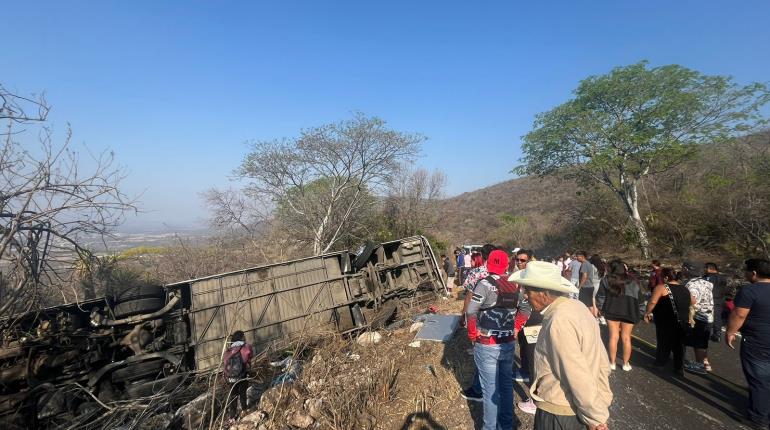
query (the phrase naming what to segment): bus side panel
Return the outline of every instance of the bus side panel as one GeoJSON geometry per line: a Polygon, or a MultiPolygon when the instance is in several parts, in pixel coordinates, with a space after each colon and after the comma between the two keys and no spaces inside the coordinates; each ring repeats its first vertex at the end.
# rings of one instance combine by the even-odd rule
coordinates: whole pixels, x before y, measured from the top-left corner
{"type": "Polygon", "coordinates": [[[272,341],[323,328],[336,328],[335,308],[349,304],[351,299],[346,287],[346,275],[342,274],[339,255],[332,255],[279,264],[207,279],[190,283],[191,303],[192,342],[196,352],[196,366],[200,371],[218,366],[227,336],[235,330],[243,330],[249,343],[256,345],[258,349],[272,341]]]}

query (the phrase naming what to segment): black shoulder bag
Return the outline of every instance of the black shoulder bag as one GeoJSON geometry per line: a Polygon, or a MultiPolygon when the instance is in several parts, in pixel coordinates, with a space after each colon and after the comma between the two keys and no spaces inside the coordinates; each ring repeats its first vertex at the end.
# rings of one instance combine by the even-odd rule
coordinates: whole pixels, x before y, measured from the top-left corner
{"type": "Polygon", "coordinates": [[[666,282],[665,286],[672,308],[674,315],[678,325],[687,333],[690,331],[691,327],[687,324],[683,326],[677,310],[676,305],[673,294],[668,284],[666,282]]]}

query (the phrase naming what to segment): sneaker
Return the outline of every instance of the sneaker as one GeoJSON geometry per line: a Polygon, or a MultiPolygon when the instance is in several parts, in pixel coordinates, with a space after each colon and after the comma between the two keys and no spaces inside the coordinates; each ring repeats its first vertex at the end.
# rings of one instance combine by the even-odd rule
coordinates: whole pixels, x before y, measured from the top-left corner
{"type": "Polygon", "coordinates": [[[514,380],[518,382],[529,382],[530,380],[529,376],[524,372],[519,371],[521,370],[516,370],[515,374],[514,375],[514,380]]]}
{"type": "Polygon", "coordinates": [[[469,401],[482,402],[483,398],[482,394],[477,392],[470,388],[461,391],[461,397],[469,401]]]}
{"type": "Polygon", "coordinates": [[[614,363],[610,363],[610,370],[614,371],[615,369],[616,371],[616,364],[614,363]]]}
{"type": "Polygon", "coordinates": [[[622,370],[623,370],[627,372],[632,370],[632,365],[631,367],[630,363],[625,363],[624,365],[623,363],[622,370]]]}
{"type": "Polygon", "coordinates": [[[532,399],[531,398],[526,401],[517,403],[518,408],[522,411],[529,414],[534,415],[536,414],[537,408],[532,399]]]}
{"type": "Polygon", "coordinates": [[[689,362],[684,364],[684,369],[689,372],[699,374],[705,375],[709,372],[707,372],[703,363],[689,362]]]}

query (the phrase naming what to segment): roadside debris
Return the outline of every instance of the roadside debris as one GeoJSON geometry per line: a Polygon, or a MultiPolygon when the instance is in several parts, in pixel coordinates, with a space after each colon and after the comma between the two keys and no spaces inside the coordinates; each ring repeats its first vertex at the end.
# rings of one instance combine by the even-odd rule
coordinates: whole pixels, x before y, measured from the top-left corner
{"type": "Polygon", "coordinates": [[[264,421],[268,416],[266,412],[262,410],[257,410],[250,413],[245,416],[240,420],[242,423],[246,423],[254,425],[257,425],[264,421]]]}
{"type": "Polygon", "coordinates": [[[295,411],[291,417],[289,421],[290,425],[297,428],[304,429],[309,427],[316,421],[313,417],[303,411],[295,411]]]}
{"type": "Polygon", "coordinates": [[[187,404],[178,409],[174,415],[172,420],[172,424],[183,429],[197,429],[202,427],[208,420],[211,414],[215,416],[219,414],[222,405],[219,399],[214,400],[214,396],[212,391],[206,391],[187,404]]]}
{"type": "Polygon", "coordinates": [[[301,366],[299,362],[292,357],[287,357],[280,361],[269,363],[273,367],[282,367],[282,373],[272,380],[271,386],[275,386],[294,382],[297,378],[301,370],[301,366]]]}
{"type": "Polygon", "coordinates": [[[414,322],[410,327],[410,333],[412,333],[418,331],[423,327],[424,323],[425,322],[419,321],[418,322],[414,322]]]}
{"type": "Polygon", "coordinates": [[[382,340],[382,335],[378,332],[367,332],[362,334],[358,337],[356,342],[360,345],[364,346],[378,343],[382,340]]]}
{"type": "Polygon", "coordinates": [[[445,343],[451,340],[459,324],[461,316],[456,315],[425,314],[415,318],[423,323],[414,340],[423,340],[444,342],[445,343]]]}

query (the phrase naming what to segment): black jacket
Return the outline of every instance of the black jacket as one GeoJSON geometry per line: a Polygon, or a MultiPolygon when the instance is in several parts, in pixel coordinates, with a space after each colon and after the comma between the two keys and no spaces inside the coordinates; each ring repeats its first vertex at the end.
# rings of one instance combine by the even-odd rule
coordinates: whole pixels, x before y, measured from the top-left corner
{"type": "Polygon", "coordinates": [[[703,276],[703,279],[707,280],[713,284],[713,288],[712,292],[715,305],[719,304],[720,305],[724,303],[727,290],[727,280],[725,276],[718,273],[714,274],[710,273],[703,276]]]}
{"type": "Polygon", "coordinates": [[[643,293],[637,281],[628,279],[625,283],[624,293],[619,296],[613,296],[609,290],[607,278],[603,277],[600,282],[599,289],[596,296],[597,307],[601,310],[603,316],[608,319],[633,323],[638,323],[642,310],[644,299],[643,293]]]}

